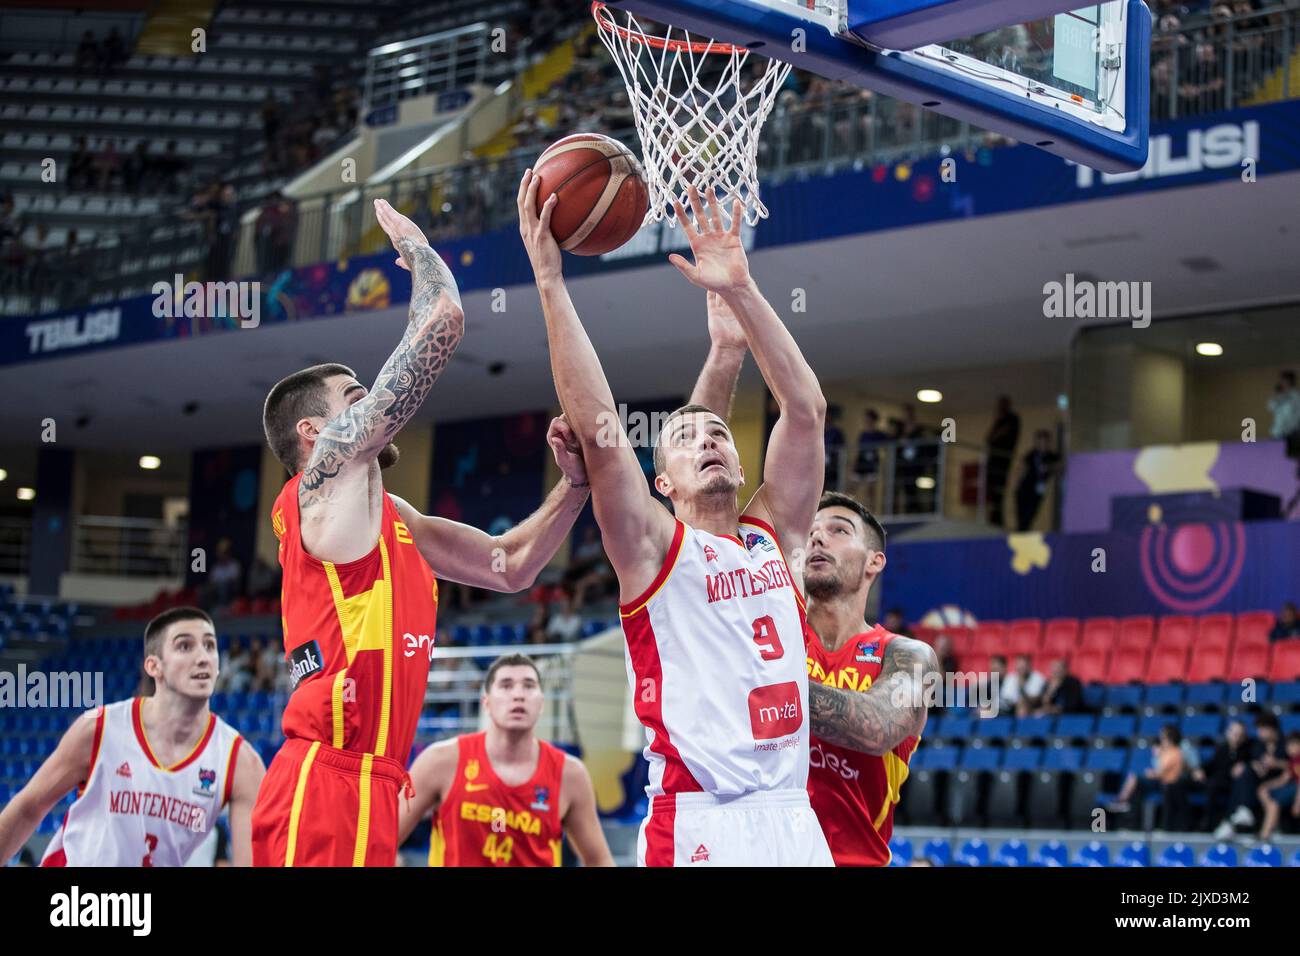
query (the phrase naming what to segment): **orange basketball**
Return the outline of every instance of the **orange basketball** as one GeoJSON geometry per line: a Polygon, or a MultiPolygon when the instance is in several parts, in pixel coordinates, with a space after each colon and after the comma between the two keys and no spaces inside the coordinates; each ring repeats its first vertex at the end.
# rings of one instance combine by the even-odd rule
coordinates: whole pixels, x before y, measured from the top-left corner
{"type": "Polygon", "coordinates": [[[551,193],[558,195],[551,221],[552,233],[563,250],[580,255],[599,255],[621,247],[637,232],[647,211],[648,189],[640,162],[622,143],[598,133],[577,133],[566,137],[549,146],[537,160],[533,171],[539,179],[537,198],[539,212],[551,193]]]}

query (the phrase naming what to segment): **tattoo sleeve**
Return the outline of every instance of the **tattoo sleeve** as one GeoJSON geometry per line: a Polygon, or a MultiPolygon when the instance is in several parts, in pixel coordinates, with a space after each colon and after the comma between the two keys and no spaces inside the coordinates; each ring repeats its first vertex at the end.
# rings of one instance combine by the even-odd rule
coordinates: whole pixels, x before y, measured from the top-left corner
{"type": "Polygon", "coordinates": [[[330,499],[328,483],[352,462],[370,462],[414,415],[445,368],[463,336],[464,324],[458,289],[448,267],[430,246],[404,237],[395,243],[411,270],[413,284],[407,328],[399,344],[384,365],[368,395],[325,424],[319,435],[301,482],[300,505],[305,508],[330,499]]]}
{"type": "Polygon", "coordinates": [[[902,637],[893,640],[886,646],[880,674],[866,693],[838,689],[813,681],[809,687],[809,709],[812,734],[829,743],[845,748],[882,756],[907,738],[920,733],[926,718],[925,685],[927,675],[939,673],[938,661],[932,649],[922,642],[902,637]]]}

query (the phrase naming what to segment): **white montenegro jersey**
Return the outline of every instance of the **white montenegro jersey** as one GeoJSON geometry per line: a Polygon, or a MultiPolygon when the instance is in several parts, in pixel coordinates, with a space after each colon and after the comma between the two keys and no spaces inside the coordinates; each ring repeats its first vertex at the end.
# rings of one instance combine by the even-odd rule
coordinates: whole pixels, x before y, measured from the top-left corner
{"type": "Polygon", "coordinates": [[[650,765],[648,796],[699,791],[727,795],[769,790],[806,789],[809,761],[803,603],[771,526],[742,514],[737,536],[719,536],[678,523],[661,571],[648,589],[636,600],[621,607],[627,664],[635,711],[646,730],[647,746],[643,753],[650,765]]]}
{"type": "Polygon", "coordinates": [[[183,866],[197,847],[204,841],[230,797],[236,758],[242,738],[231,726],[210,713],[208,726],[191,754],[171,767],[163,767],[156,759],[145,734],[140,708],[143,698],[134,698],[99,708],[89,775],[44,855],[41,866],[183,866]]]}

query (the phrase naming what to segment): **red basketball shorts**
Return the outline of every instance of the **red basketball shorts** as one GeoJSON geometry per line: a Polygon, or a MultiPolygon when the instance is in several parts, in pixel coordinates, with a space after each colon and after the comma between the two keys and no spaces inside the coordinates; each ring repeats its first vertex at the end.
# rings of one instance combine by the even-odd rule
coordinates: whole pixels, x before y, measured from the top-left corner
{"type": "Polygon", "coordinates": [[[254,866],[394,866],[398,844],[399,795],[410,786],[409,776],[397,761],[384,757],[335,749],[320,742],[289,738],[273,759],[262,782],[252,814],[252,853],[254,866]]]}

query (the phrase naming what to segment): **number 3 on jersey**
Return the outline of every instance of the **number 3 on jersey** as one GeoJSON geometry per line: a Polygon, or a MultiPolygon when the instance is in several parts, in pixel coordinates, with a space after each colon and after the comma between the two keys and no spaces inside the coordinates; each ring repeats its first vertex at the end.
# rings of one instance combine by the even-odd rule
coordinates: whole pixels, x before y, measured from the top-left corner
{"type": "Polygon", "coordinates": [[[784,655],[784,650],[776,630],[775,622],[771,616],[764,616],[753,620],[753,640],[760,648],[760,656],[765,662],[779,659],[784,655]]]}

